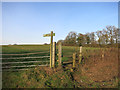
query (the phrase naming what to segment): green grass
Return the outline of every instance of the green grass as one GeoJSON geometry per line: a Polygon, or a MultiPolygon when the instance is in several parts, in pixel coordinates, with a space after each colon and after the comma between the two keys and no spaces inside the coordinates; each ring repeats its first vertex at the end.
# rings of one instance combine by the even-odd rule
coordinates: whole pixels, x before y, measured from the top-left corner
{"type": "MultiPolygon", "coordinates": [[[[94,82],[88,79],[90,78],[83,76],[81,76],[81,71],[77,72],[71,72],[70,70],[65,71],[61,69],[60,72],[58,69],[58,71],[51,70],[51,72],[53,71],[53,73],[52,74],[48,74],[48,72],[43,69],[45,68],[41,68],[41,69],[38,67],[35,68],[32,68],[27,71],[9,72],[4,72],[2,73],[3,79],[2,78],[3,88],[75,88],[73,87],[80,88],[84,88],[89,87],[98,88],[100,87],[100,83],[94,82]],[[73,77],[75,73],[78,73],[76,74],[80,75],[80,80],[82,80],[82,82],[81,84],[73,79],[73,77]]],[[[8,55],[4,56],[3,54],[3,58],[23,57],[31,57],[44,56],[48,56],[50,55],[48,51],[50,50],[50,46],[48,45],[4,45],[6,46],[2,46],[2,53],[5,54],[17,54],[30,53],[41,52],[45,52],[47,53],[43,53],[31,55],[24,55],[18,56],[8,55]]],[[[72,56],[74,52],[79,52],[79,47],[71,46],[62,46],[62,62],[70,60],[72,60],[72,56]]],[[[1,61],[4,62],[12,62],[35,61],[42,61],[40,60],[47,61],[45,60],[49,61],[49,59],[47,58],[43,59],[31,59],[11,60],[13,59],[5,60],[1,61]]],[[[84,58],[90,58],[89,53],[93,53],[95,49],[96,50],[99,50],[99,48],[95,48],[83,47],[83,54],[86,55],[84,58]],[[86,51],[87,50],[89,51],[86,51]]],[[[33,65],[46,64],[44,63],[31,63],[27,64],[11,64],[16,66],[29,65],[33,65]]],[[[115,87],[116,87],[117,83],[116,84],[117,78],[114,82],[115,87]]],[[[109,86],[107,82],[104,82],[104,85],[108,85],[109,86]]],[[[14,69],[22,69],[20,68],[11,68],[14,69]]],[[[56,59],[57,61],[57,58],[56,59]]]]}
{"type": "Polygon", "coordinates": [[[25,53],[38,52],[44,52],[42,51],[46,52],[44,51],[49,51],[49,45],[6,45],[2,46],[2,53],[5,54],[12,54],[10,53],[15,54],[13,53],[17,54],[16,53],[20,54],[21,53],[25,53]]]}
{"type": "Polygon", "coordinates": [[[4,77],[3,76],[3,88],[73,88],[73,84],[72,81],[68,75],[64,72],[60,72],[51,74],[51,75],[47,73],[44,69],[36,68],[34,69],[32,69],[28,71],[16,72],[11,72],[13,73],[9,72],[3,73],[4,77]],[[7,79],[7,82],[4,80],[5,79],[7,79]]]}

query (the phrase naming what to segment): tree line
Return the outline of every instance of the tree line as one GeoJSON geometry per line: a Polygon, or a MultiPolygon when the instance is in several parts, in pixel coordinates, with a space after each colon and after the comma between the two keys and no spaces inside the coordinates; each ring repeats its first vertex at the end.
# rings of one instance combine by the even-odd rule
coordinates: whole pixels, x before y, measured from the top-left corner
{"type": "Polygon", "coordinates": [[[77,34],[77,33],[73,31],[69,32],[65,39],[64,40],[60,40],[56,43],[62,42],[62,45],[69,46],[94,46],[92,47],[99,46],[112,46],[110,45],[115,46],[117,45],[119,40],[118,39],[119,34],[118,36],[118,34],[120,29],[114,26],[106,26],[106,28],[102,30],[97,30],[99,31],[84,34],[80,33],[77,34]]]}

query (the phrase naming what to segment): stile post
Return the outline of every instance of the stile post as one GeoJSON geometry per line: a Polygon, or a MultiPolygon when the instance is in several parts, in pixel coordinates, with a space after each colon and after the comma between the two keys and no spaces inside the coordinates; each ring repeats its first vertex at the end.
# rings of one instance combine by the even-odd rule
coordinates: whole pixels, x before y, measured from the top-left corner
{"type": "Polygon", "coordinates": [[[54,69],[55,65],[55,58],[56,46],[56,42],[53,42],[53,50],[52,55],[53,53],[52,58],[52,66],[54,69]]]}
{"type": "Polygon", "coordinates": [[[80,50],[79,59],[79,63],[81,63],[82,57],[82,46],[80,46],[80,50]]]}
{"type": "Polygon", "coordinates": [[[73,68],[75,68],[76,58],[76,53],[73,53],[73,68]]]}
{"type": "Polygon", "coordinates": [[[62,54],[62,46],[61,42],[59,42],[58,49],[58,63],[60,67],[62,60],[62,56],[61,58],[62,54]]]}

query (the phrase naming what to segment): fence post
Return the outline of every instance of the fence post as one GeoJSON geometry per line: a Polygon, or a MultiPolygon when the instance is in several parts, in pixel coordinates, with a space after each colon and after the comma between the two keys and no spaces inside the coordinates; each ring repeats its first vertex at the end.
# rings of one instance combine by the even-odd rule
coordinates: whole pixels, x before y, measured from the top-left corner
{"type": "Polygon", "coordinates": [[[76,58],[76,53],[73,53],[73,68],[75,68],[76,58]]]}
{"type": "Polygon", "coordinates": [[[61,58],[62,54],[62,47],[61,42],[59,42],[58,49],[58,63],[60,67],[62,60],[62,56],[61,58]]]}
{"type": "Polygon", "coordinates": [[[104,59],[104,49],[102,49],[102,59],[104,59]]]}
{"type": "Polygon", "coordinates": [[[82,55],[82,46],[80,46],[80,50],[79,59],[79,63],[81,63],[82,55]]]}
{"type": "Polygon", "coordinates": [[[56,42],[53,42],[53,50],[52,55],[53,53],[52,58],[52,67],[55,67],[55,58],[56,46],[56,42]]]}

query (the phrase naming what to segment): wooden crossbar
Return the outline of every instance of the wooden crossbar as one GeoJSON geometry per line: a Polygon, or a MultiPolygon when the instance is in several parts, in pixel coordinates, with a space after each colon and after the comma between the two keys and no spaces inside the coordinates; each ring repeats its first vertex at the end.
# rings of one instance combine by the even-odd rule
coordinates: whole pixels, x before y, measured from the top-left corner
{"type": "Polygon", "coordinates": [[[24,57],[12,58],[0,58],[0,59],[4,60],[2,59],[23,59],[36,58],[46,58],[51,56],[41,56],[39,57],[24,57]]]}
{"type": "Polygon", "coordinates": [[[30,65],[18,66],[6,66],[1,68],[6,68],[19,67],[29,67],[42,66],[48,66],[50,64],[47,64],[43,65],[30,65]]]}
{"type": "Polygon", "coordinates": [[[0,63],[1,64],[10,64],[23,63],[28,63],[41,62],[50,62],[48,61],[29,61],[25,62],[10,62],[0,63]]]}
{"type": "Polygon", "coordinates": [[[26,55],[35,54],[44,53],[48,53],[50,51],[45,51],[47,52],[42,52],[30,53],[18,54],[0,54],[1,55],[26,55]]]}

